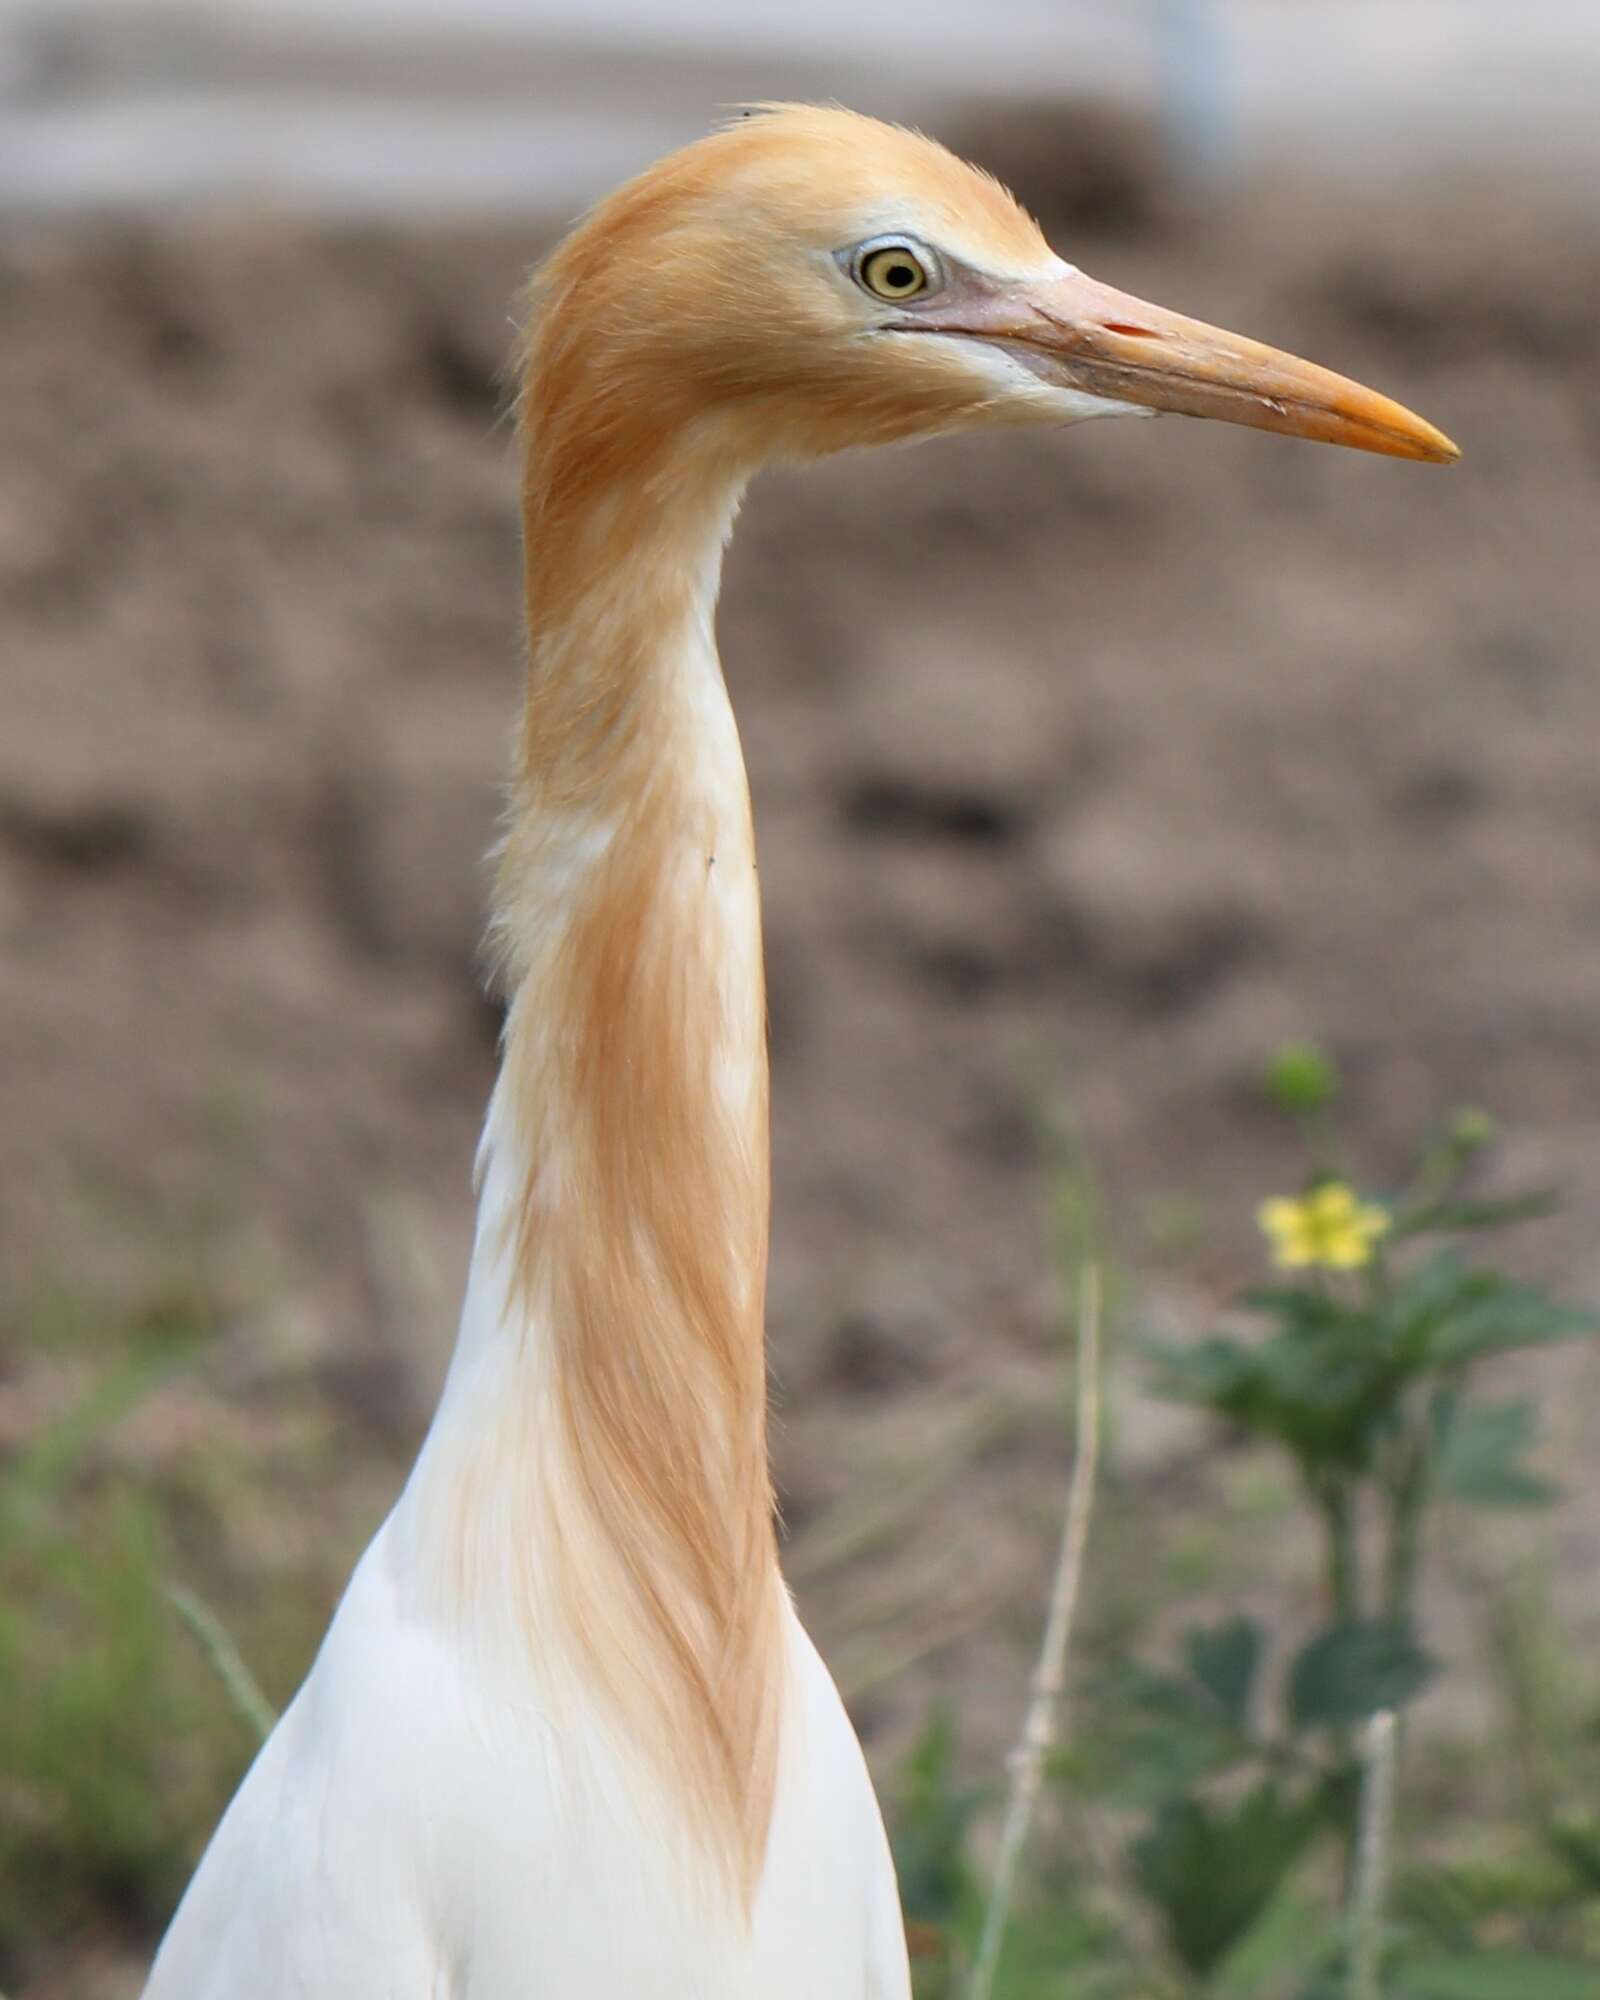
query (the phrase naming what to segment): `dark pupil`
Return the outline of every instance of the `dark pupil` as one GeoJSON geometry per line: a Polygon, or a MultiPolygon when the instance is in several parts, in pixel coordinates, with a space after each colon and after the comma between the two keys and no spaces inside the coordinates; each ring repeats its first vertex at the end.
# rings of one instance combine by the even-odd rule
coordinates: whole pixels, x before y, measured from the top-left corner
{"type": "Polygon", "coordinates": [[[917,274],[915,267],[905,262],[892,262],[885,268],[884,281],[893,289],[904,289],[916,283],[917,274]]]}

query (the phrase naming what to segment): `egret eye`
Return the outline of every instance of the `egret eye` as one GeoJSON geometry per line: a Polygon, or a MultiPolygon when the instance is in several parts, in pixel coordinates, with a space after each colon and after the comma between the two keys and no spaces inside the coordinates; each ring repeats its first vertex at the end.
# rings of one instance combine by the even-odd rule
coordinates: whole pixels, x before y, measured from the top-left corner
{"type": "Polygon", "coordinates": [[[903,241],[866,247],[857,256],[855,276],[864,289],[879,299],[898,301],[914,297],[931,289],[934,282],[933,275],[922,254],[903,241]]]}

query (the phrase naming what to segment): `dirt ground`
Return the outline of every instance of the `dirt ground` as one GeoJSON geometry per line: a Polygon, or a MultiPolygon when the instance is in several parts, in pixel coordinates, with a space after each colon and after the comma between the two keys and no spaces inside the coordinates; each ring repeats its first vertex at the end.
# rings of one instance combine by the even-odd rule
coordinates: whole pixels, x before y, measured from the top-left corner
{"type": "MultiPolygon", "coordinates": [[[[1256,1272],[1251,1206],[1295,1171],[1291,1145],[1253,1090],[1263,1055],[1284,1036],[1318,1035],[1343,1063],[1356,1148],[1381,1177],[1429,1114],[1481,1102],[1507,1129],[1494,1177],[1563,1183],[1568,1210],[1527,1240],[1547,1273],[1600,1297],[1600,545],[1600,223],[1562,186],[1259,188],[1184,207],[1121,139],[1060,150],[1024,118],[984,147],[1043,211],[1063,252],[1124,287],[1320,358],[1417,406],[1464,444],[1464,464],[1441,472],[1178,421],[924,447],[766,479],[752,496],[730,559],[721,638],[753,776],[766,891],[775,1095],[776,1215],[770,1315],[783,1504],[800,1547],[867,1519],[857,1564],[800,1563],[801,1599],[878,1755],[892,1751],[936,1688],[959,1690],[983,1745],[1012,1717],[1065,1455],[1052,1421],[985,1450],[973,1417],[998,1390],[1047,1409],[1060,1364],[1027,1104],[1039,1066],[1058,1078],[1154,1311],[1195,1317],[1256,1272]],[[883,1485],[949,1461],[908,1516],[870,1530],[883,1485]],[[1202,1247],[1175,1254],[1171,1218],[1202,1202],[1202,1247]]],[[[282,1308],[245,1324],[171,1448],[287,1371],[310,1370],[347,1433],[352,1501],[325,1560],[328,1593],[404,1470],[445,1359],[470,1222],[469,1167],[498,1028],[475,955],[517,661],[515,473],[496,380],[534,228],[403,232],[232,213],[164,225],[8,222],[0,250],[0,1246],[8,1299],[53,1276],[113,1287],[199,1213],[282,1308]]],[[[0,1330],[0,1449],[26,1435],[28,1357],[0,1330]]],[[[1148,1410],[1118,1443],[1129,1476],[1162,1486],[1166,1432],[1148,1410]]],[[[1594,1488],[1594,1401],[1565,1398],[1558,1445],[1594,1488]]]]}

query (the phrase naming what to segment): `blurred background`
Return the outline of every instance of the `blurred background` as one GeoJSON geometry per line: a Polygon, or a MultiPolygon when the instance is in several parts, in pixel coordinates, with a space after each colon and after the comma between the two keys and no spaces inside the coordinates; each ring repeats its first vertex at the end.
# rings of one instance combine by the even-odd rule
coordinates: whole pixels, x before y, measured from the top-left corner
{"type": "MultiPolygon", "coordinates": [[[[763,481],[731,551],[721,637],[752,773],[767,895],[777,1209],[770,1309],[778,1471],[796,1589],[892,1803],[938,1715],[950,1814],[996,1773],[1018,1719],[1066,1482],[1065,1353],[1035,1124],[1048,1102],[1098,1182],[1098,1251],[1119,1274],[1105,1486],[1083,1608],[1085,1673],[1205,1615],[1248,1606],[1283,1634],[1314,1616],[1312,1545],[1275,1463],[1147,1393],[1134,1332],[1201,1333],[1265,1267],[1253,1207],[1303,1171],[1257,1080],[1275,1045],[1312,1036],[1339,1061],[1350,1153],[1376,1185],[1402,1176],[1419,1131],[1465,1102],[1495,1115],[1484,1185],[1559,1185],[1563,1209],[1518,1237],[1514,1258],[1571,1297],[1600,1303],[1600,561],[1600,15],[1580,0],[1149,0],[1146,5],[557,0],[0,0],[0,1986],[11,1996],[127,1996],[252,1740],[169,1593],[196,1592],[278,1704],[302,1674],[350,1567],[403,1480],[444,1369],[469,1240],[471,1158],[499,1028],[476,954],[517,661],[518,529],[502,370],[524,270],[588,199],[742,100],[821,96],[920,124],[1014,184],[1066,256],[1121,287],[1325,361],[1420,408],[1466,449],[1450,474],[1178,422],[922,447],[763,481]]],[[[1510,1701],[1484,1608],[1515,1605],[1580,1745],[1600,1735],[1600,1373],[1582,1343],[1513,1367],[1561,1503],[1506,1527],[1463,1514],[1428,1614],[1451,1664],[1408,1740],[1417,1843],[1513,1853],[1528,1769],[1579,1755],[1510,1701]]]]}

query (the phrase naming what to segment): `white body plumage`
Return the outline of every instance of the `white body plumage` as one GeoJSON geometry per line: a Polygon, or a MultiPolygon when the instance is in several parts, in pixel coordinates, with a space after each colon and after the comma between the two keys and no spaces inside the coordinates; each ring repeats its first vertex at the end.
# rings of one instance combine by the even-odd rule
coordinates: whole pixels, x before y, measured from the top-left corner
{"type": "MultiPolygon", "coordinates": [[[[428,1536],[420,1518],[438,1425],[409,1487],[360,1562],[309,1677],[261,1752],[218,1829],[156,1961],[145,2000],[588,2000],[901,2000],[910,1992],[895,1883],[879,1813],[855,1736],[827,1672],[788,1604],[784,1603],[779,1771],[766,1857],[748,1922],[701,1876],[654,1778],[580,1689],[544,1690],[497,1630],[465,1630],[439,1617],[419,1561],[428,1536]]],[[[480,1218],[457,1358],[439,1422],[514,1390],[526,1349],[505,1324],[504,1205],[520,1182],[497,1144],[495,1110],[486,1134],[480,1218]]]]}

